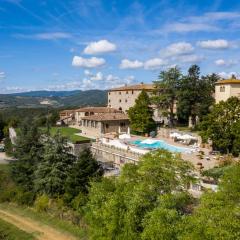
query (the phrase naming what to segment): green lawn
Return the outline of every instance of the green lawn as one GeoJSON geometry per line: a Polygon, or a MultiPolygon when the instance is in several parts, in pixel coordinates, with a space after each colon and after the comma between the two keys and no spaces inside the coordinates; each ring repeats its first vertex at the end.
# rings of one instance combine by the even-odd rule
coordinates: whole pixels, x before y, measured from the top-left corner
{"type": "Polygon", "coordinates": [[[26,232],[19,229],[13,225],[9,223],[4,221],[5,220],[0,219],[0,239],[3,240],[32,240],[37,239],[31,234],[26,232]]]}
{"type": "Polygon", "coordinates": [[[80,133],[80,130],[74,128],[66,127],[51,127],[50,132],[51,135],[53,135],[55,134],[59,131],[61,135],[65,137],[70,141],[74,143],[85,141],[91,140],[88,138],[76,135],[74,134],[76,133],[80,133]]]}

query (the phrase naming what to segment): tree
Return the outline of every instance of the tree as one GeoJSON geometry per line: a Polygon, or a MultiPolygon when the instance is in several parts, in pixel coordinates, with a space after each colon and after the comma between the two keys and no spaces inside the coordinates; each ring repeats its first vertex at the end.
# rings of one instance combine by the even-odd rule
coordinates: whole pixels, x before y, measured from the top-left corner
{"type": "Polygon", "coordinates": [[[213,73],[213,74],[202,76],[200,81],[199,82],[199,99],[198,116],[200,121],[202,121],[203,117],[207,115],[210,111],[211,106],[213,106],[215,102],[214,96],[215,88],[215,83],[220,80],[220,77],[216,74],[213,73]]]}
{"type": "MultiPolygon", "coordinates": [[[[190,173],[191,165],[187,162],[182,160],[178,155],[162,150],[158,150],[147,154],[140,160],[138,165],[126,164],[123,168],[120,177],[101,180],[103,182],[92,183],[89,194],[89,201],[86,207],[86,217],[89,228],[91,239],[141,239],[141,235],[144,230],[144,226],[148,226],[148,222],[145,218],[149,219],[149,213],[154,211],[155,207],[169,202],[168,196],[172,194],[178,199],[177,195],[182,193],[185,194],[185,187],[191,179],[190,173]]],[[[181,204],[175,204],[180,207],[181,204]]],[[[168,235],[166,234],[166,240],[168,235]]]]}
{"type": "Polygon", "coordinates": [[[66,179],[65,187],[65,191],[72,200],[75,197],[80,193],[85,194],[89,193],[88,192],[89,183],[91,179],[96,179],[102,176],[103,172],[102,168],[99,164],[94,158],[89,148],[83,150],[80,154],[76,161],[73,164],[66,179]]]}
{"type": "Polygon", "coordinates": [[[240,187],[239,183],[240,171],[240,164],[238,163],[227,170],[224,175],[220,182],[218,191],[214,193],[212,192],[204,194],[201,200],[199,205],[191,216],[187,217],[185,222],[182,225],[184,232],[179,239],[190,240],[195,239],[200,240],[224,239],[231,240],[240,239],[240,228],[239,207],[240,187]]]}
{"type": "Polygon", "coordinates": [[[4,129],[7,124],[6,123],[4,120],[3,116],[4,115],[0,114],[0,140],[4,138],[4,129]]]}
{"type": "Polygon", "coordinates": [[[143,90],[139,95],[137,99],[136,100],[135,105],[128,110],[128,115],[130,119],[130,122],[132,130],[142,133],[149,133],[150,131],[155,129],[155,123],[152,117],[153,117],[153,110],[150,106],[151,104],[150,99],[147,93],[143,90]]]}
{"type": "Polygon", "coordinates": [[[200,68],[196,65],[192,65],[189,69],[187,75],[181,78],[180,85],[178,93],[177,112],[179,118],[187,120],[191,120],[189,125],[195,127],[197,122],[197,117],[201,118],[209,112],[209,108],[214,102],[213,94],[214,92],[214,83],[219,79],[218,75],[214,74],[200,77],[200,68]]]}
{"type": "Polygon", "coordinates": [[[167,115],[169,115],[170,122],[170,126],[173,126],[174,116],[174,110],[177,99],[177,93],[179,89],[179,85],[181,76],[180,68],[174,67],[160,73],[157,81],[154,81],[155,88],[153,97],[152,98],[153,103],[157,105],[158,108],[162,110],[163,113],[167,113],[167,115]]]}
{"type": "Polygon", "coordinates": [[[235,155],[239,155],[240,151],[240,100],[236,97],[230,97],[226,102],[221,101],[221,102],[213,106],[210,113],[205,117],[200,126],[201,134],[202,137],[206,142],[209,138],[212,142],[213,148],[221,151],[225,153],[232,153],[235,155]]]}
{"type": "Polygon", "coordinates": [[[69,174],[71,168],[73,164],[76,160],[75,156],[70,153],[70,148],[67,144],[66,139],[61,136],[58,132],[53,138],[49,137],[45,141],[44,145],[43,158],[39,164],[35,172],[34,188],[36,192],[42,194],[46,194],[51,197],[56,197],[65,193],[64,185],[69,174]]]}
{"type": "Polygon", "coordinates": [[[163,196],[160,196],[156,207],[152,211],[148,213],[144,219],[144,229],[140,239],[147,240],[153,240],[157,239],[166,240],[177,240],[179,236],[182,231],[182,227],[183,221],[187,214],[189,214],[188,206],[192,205],[192,198],[186,193],[179,193],[175,194],[167,194],[163,196]]]}
{"type": "Polygon", "coordinates": [[[34,171],[35,171],[40,161],[41,163],[42,155],[43,145],[40,139],[41,134],[39,133],[38,126],[31,122],[31,120],[26,120],[20,128],[18,132],[16,143],[14,147],[13,156],[18,160],[11,163],[11,173],[13,178],[15,182],[26,190],[32,191],[33,187],[34,171]]]}

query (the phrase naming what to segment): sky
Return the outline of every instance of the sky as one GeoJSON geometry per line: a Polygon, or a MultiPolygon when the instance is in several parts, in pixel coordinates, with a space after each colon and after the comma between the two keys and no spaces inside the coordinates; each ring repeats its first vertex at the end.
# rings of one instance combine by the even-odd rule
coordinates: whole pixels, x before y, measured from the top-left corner
{"type": "Polygon", "coordinates": [[[224,78],[228,78],[232,73],[239,75],[240,51],[240,1],[236,0],[141,0],[136,1],[124,0],[0,0],[0,93],[5,93],[40,90],[106,89],[124,84],[149,83],[157,79],[160,71],[165,70],[173,66],[179,66],[184,74],[192,64],[198,64],[201,69],[201,74],[217,73],[224,78]]]}

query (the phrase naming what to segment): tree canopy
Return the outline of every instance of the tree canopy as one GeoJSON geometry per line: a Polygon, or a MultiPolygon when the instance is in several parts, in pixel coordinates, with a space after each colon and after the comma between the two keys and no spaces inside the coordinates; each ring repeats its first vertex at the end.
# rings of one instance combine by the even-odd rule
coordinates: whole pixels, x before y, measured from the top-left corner
{"type": "Polygon", "coordinates": [[[219,79],[218,75],[214,74],[200,77],[200,68],[196,65],[192,65],[189,69],[187,74],[181,78],[180,85],[178,93],[177,110],[178,117],[184,119],[188,120],[190,117],[190,122],[193,127],[195,127],[197,123],[197,117],[201,119],[205,115],[209,112],[209,108],[214,102],[213,94],[214,92],[214,83],[219,79]]]}
{"type": "MultiPolygon", "coordinates": [[[[141,239],[141,235],[144,234],[143,240],[149,234],[143,231],[146,225],[148,230],[154,233],[155,229],[150,229],[150,224],[152,220],[152,216],[158,215],[162,211],[161,207],[164,203],[163,210],[170,213],[172,208],[177,205],[180,211],[176,210],[176,215],[181,215],[181,209],[190,203],[190,198],[184,188],[191,179],[190,173],[191,167],[189,163],[182,160],[178,155],[162,150],[158,150],[147,154],[141,159],[138,165],[126,164],[123,168],[119,178],[104,179],[100,182],[91,184],[88,203],[86,209],[87,209],[86,216],[88,222],[91,239],[141,239]]],[[[171,224],[170,215],[167,223],[164,216],[160,219],[154,219],[162,222],[158,225],[171,224]]],[[[174,234],[167,231],[164,239],[174,234]]],[[[149,239],[154,239],[154,234],[149,239]]]]}
{"type": "Polygon", "coordinates": [[[38,165],[42,160],[43,149],[43,145],[40,139],[41,134],[39,132],[38,126],[28,120],[26,120],[19,129],[16,144],[14,147],[13,156],[18,160],[13,162],[11,168],[13,179],[26,190],[32,190],[33,188],[34,173],[38,165]]]}
{"type": "Polygon", "coordinates": [[[177,99],[177,94],[179,90],[179,86],[181,77],[182,75],[179,68],[178,67],[174,67],[165,71],[161,71],[160,73],[157,81],[154,81],[155,90],[152,99],[153,103],[157,105],[158,108],[160,108],[163,114],[166,113],[170,120],[170,125],[172,126],[173,125],[174,115],[174,109],[177,99]]]}
{"type": "Polygon", "coordinates": [[[204,140],[211,140],[214,148],[221,151],[225,153],[232,153],[235,155],[239,155],[240,151],[240,100],[236,97],[231,97],[226,101],[222,101],[219,103],[214,105],[210,112],[203,121],[200,126],[201,131],[201,135],[204,140]]]}
{"type": "Polygon", "coordinates": [[[153,117],[153,109],[150,107],[151,103],[150,98],[144,89],[139,95],[137,99],[136,100],[135,105],[128,110],[128,115],[130,119],[131,129],[137,132],[144,133],[149,133],[150,131],[155,129],[155,123],[152,117],[153,117]]]}

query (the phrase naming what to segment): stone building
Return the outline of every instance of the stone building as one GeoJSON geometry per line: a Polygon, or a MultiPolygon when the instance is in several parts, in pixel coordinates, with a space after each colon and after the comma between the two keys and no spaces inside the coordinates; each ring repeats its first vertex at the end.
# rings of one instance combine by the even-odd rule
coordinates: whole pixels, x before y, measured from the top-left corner
{"type": "Polygon", "coordinates": [[[215,85],[215,99],[216,103],[219,103],[221,101],[225,101],[229,98],[234,96],[236,97],[240,97],[240,80],[234,79],[226,79],[228,80],[224,80],[218,81],[215,85]]]}
{"type": "Polygon", "coordinates": [[[132,85],[124,85],[126,86],[110,89],[108,92],[108,107],[117,109],[121,111],[126,112],[130,107],[134,106],[135,102],[139,95],[142,91],[143,90],[150,94],[152,93],[154,89],[154,85],[152,84],[146,84],[140,83],[142,84],[132,85]]]}
{"type": "Polygon", "coordinates": [[[61,111],[59,115],[60,115],[60,119],[59,123],[62,124],[69,124],[73,122],[74,122],[75,116],[75,110],[65,110],[61,111]]]}
{"type": "Polygon", "coordinates": [[[108,113],[118,113],[122,112],[118,110],[113,108],[107,107],[83,107],[85,108],[80,108],[75,110],[75,125],[81,126],[82,122],[82,118],[87,116],[98,115],[108,113]]]}
{"type": "Polygon", "coordinates": [[[84,136],[92,138],[97,138],[102,137],[105,135],[103,134],[112,133],[127,133],[129,128],[129,119],[127,115],[123,113],[100,113],[102,114],[91,115],[83,117],[82,116],[81,123],[81,134],[84,136]]]}

